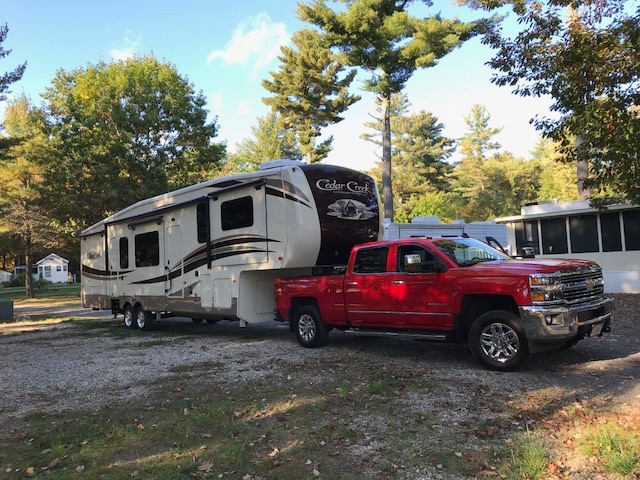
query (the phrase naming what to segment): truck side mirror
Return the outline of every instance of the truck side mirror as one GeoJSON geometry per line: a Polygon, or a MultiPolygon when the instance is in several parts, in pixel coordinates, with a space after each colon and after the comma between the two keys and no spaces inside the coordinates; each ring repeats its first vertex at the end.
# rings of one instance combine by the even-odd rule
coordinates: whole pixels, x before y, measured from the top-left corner
{"type": "Polygon", "coordinates": [[[523,246],[522,249],[522,257],[525,258],[535,258],[535,251],[533,247],[529,246],[523,246]]]}

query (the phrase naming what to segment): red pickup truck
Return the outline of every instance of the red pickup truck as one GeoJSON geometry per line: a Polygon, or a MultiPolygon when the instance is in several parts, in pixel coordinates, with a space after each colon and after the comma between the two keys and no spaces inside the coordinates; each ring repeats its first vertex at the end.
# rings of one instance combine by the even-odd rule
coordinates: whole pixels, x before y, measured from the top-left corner
{"type": "Polygon", "coordinates": [[[476,239],[461,237],[417,238],[369,243],[353,247],[346,269],[332,274],[277,279],[275,283],[276,319],[288,323],[302,347],[317,347],[325,345],[333,328],[356,334],[406,336],[418,339],[455,342],[468,345],[475,359],[489,369],[508,371],[521,367],[532,353],[568,348],[587,336],[598,336],[611,330],[613,300],[604,296],[604,285],[601,267],[590,261],[562,259],[539,259],[517,260],[476,239]]]}

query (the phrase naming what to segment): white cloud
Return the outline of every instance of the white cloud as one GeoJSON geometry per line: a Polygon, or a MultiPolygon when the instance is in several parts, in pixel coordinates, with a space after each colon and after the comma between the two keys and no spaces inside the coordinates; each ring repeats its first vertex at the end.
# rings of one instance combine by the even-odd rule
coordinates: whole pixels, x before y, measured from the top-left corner
{"type": "Polygon", "coordinates": [[[208,105],[210,108],[211,113],[218,116],[223,113],[222,104],[222,95],[219,93],[213,93],[208,96],[208,105]]]}
{"type": "Polygon", "coordinates": [[[290,39],[284,23],[274,23],[266,13],[261,13],[256,16],[249,18],[238,25],[230,40],[223,49],[212,51],[207,58],[208,63],[220,58],[230,64],[247,64],[252,63],[256,69],[269,65],[279,54],[281,46],[286,44],[290,39]]]}
{"type": "Polygon", "coordinates": [[[139,46],[141,42],[141,35],[136,39],[131,39],[133,32],[128,29],[122,42],[126,45],[122,48],[115,48],[110,51],[111,57],[115,60],[119,60],[123,61],[131,58],[135,55],[136,51],[139,46]]]}
{"type": "Polygon", "coordinates": [[[248,102],[241,100],[237,102],[236,109],[236,113],[239,115],[246,115],[250,114],[252,109],[248,102]]]}

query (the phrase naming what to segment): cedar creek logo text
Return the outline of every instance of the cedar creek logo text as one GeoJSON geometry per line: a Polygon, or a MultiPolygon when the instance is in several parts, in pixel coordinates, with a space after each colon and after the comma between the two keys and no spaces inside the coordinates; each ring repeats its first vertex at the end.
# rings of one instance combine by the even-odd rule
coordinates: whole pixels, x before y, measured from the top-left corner
{"type": "Polygon", "coordinates": [[[362,194],[366,194],[372,192],[370,185],[361,185],[354,181],[351,181],[345,184],[343,183],[339,183],[334,179],[321,179],[316,182],[317,188],[324,191],[344,191],[345,189],[353,193],[362,194]]]}

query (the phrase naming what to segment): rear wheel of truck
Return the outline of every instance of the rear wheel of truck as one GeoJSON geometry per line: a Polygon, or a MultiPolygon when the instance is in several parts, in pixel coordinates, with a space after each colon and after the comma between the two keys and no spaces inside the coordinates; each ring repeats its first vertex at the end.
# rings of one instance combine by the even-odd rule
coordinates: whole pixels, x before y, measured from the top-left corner
{"type": "Polygon", "coordinates": [[[511,312],[503,311],[492,311],[484,314],[476,319],[471,328],[469,336],[469,345],[474,358],[489,369],[501,371],[510,371],[515,370],[524,365],[530,356],[526,337],[519,318],[511,312]]]}
{"type": "Polygon", "coordinates": [[[326,325],[323,321],[317,308],[311,305],[305,305],[298,309],[294,315],[294,330],[298,341],[303,347],[310,348],[324,346],[328,341],[328,329],[326,325]]]}
{"type": "Polygon", "coordinates": [[[135,318],[137,327],[141,330],[146,331],[153,329],[153,317],[151,313],[147,311],[142,308],[138,308],[136,314],[135,318]]]}
{"type": "Polygon", "coordinates": [[[134,309],[131,305],[127,305],[124,309],[123,311],[124,321],[124,325],[128,328],[130,329],[135,328],[135,313],[134,309]]]}

